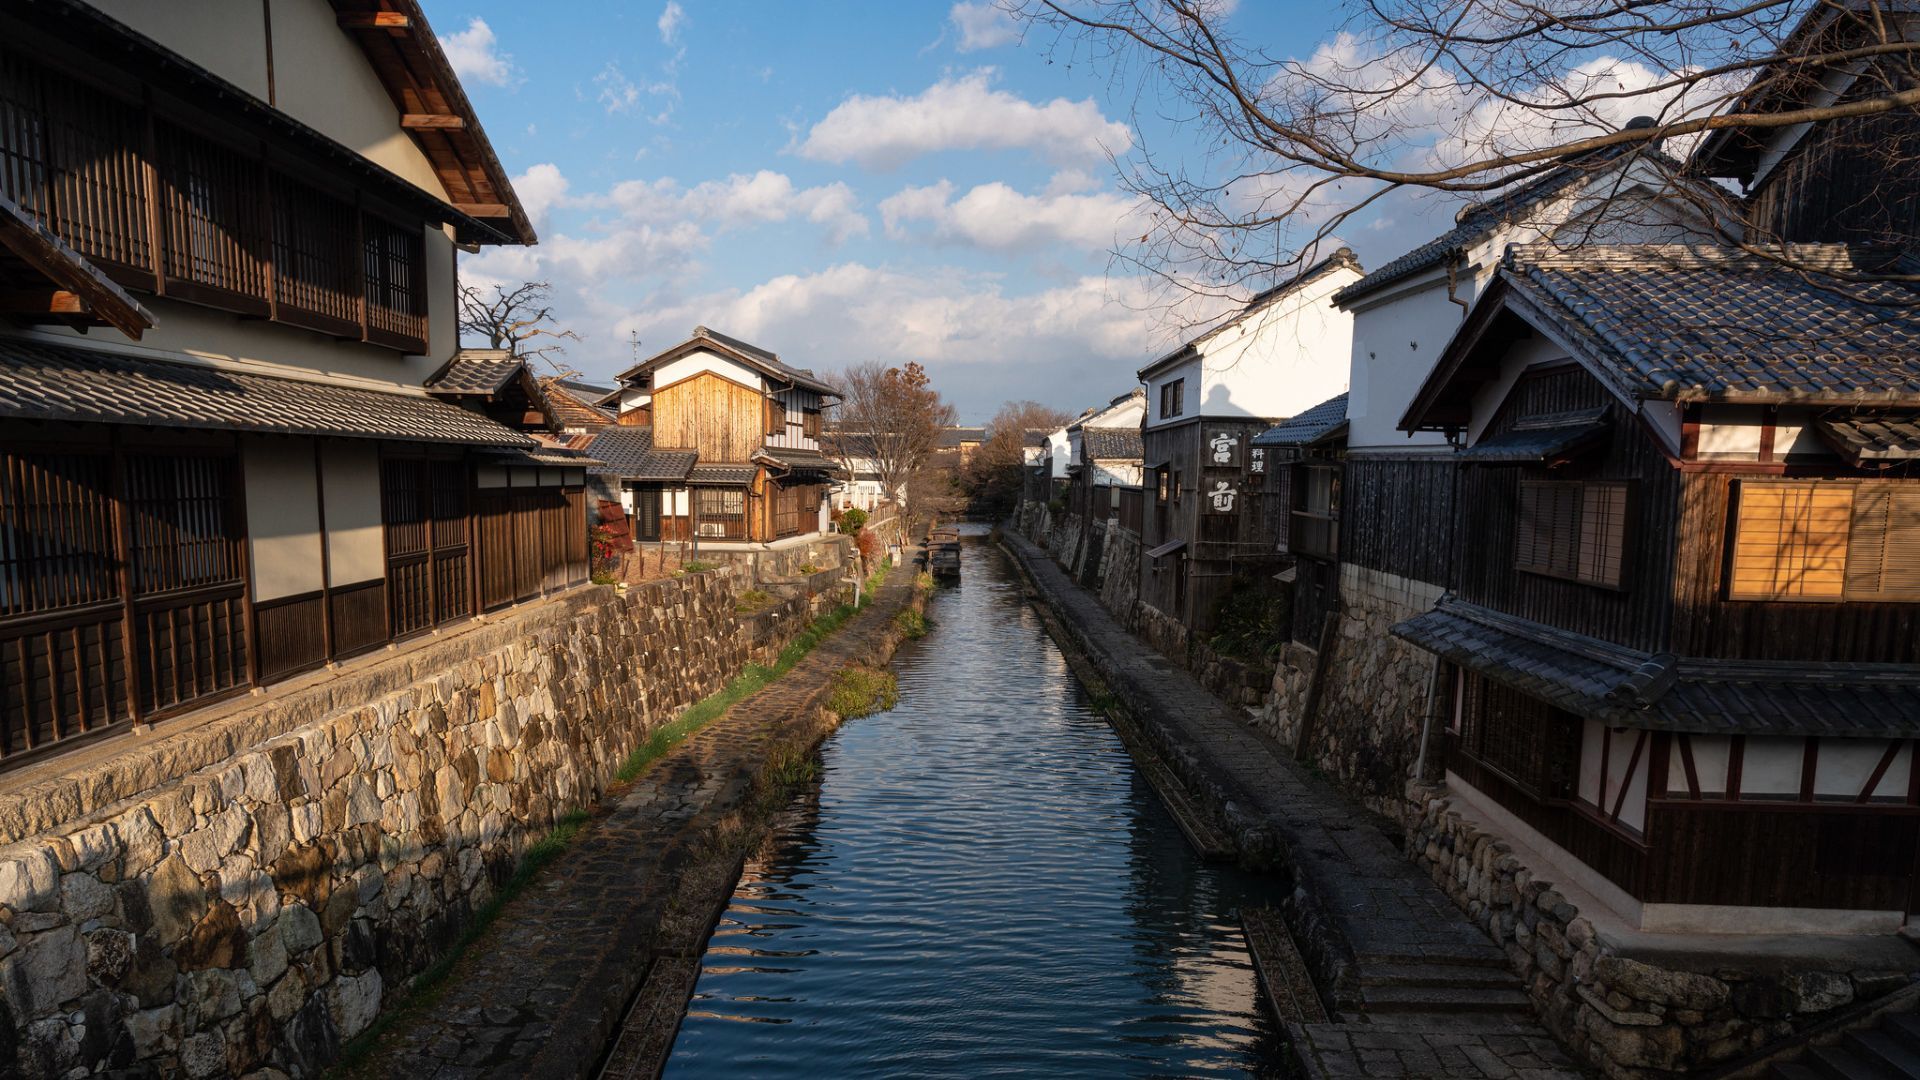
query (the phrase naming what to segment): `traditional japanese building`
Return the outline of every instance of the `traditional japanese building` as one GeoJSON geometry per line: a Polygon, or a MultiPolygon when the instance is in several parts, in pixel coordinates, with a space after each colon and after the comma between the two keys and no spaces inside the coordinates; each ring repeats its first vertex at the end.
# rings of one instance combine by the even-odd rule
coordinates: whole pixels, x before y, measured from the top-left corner
{"type": "Polygon", "coordinates": [[[0,762],[9,763],[149,722],[587,577],[582,468],[548,458],[504,415],[430,396],[423,385],[460,367],[455,314],[457,249],[534,242],[533,230],[431,30],[412,0],[284,0],[223,8],[221,18],[185,17],[175,4],[25,0],[0,11],[0,524],[0,762]]]}
{"type": "Polygon", "coordinates": [[[1914,908],[1920,825],[1920,529],[1920,427],[1920,295],[1908,283],[1856,280],[1920,267],[1887,251],[1825,244],[1789,248],[1794,266],[1727,248],[1621,245],[1569,251],[1516,247],[1408,411],[1407,428],[1441,432],[1462,445],[1452,571],[1440,604],[1393,631],[1445,662],[1439,686],[1448,785],[1642,929],[1893,931],[1914,908]]]}
{"type": "Polygon", "coordinates": [[[1146,494],[1139,596],[1145,630],[1158,622],[1168,636],[1154,635],[1164,646],[1188,632],[1210,630],[1217,605],[1238,574],[1273,563],[1277,545],[1264,518],[1249,507],[1250,441],[1277,421],[1301,412],[1346,387],[1353,320],[1330,303],[1334,294],[1362,278],[1361,267],[1344,247],[1291,279],[1260,294],[1231,317],[1140,370],[1146,405],[1142,434],[1146,494]]]}
{"type": "Polygon", "coordinates": [[[822,410],[840,392],[810,372],[783,364],[774,353],[699,326],[690,338],[620,373],[620,387],[605,399],[616,408],[616,425],[599,431],[585,451],[619,471],[638,541],[698,541],[704,545],[764,545],[828,532],[826,485],[844,469],[821,449],[822,410]]]}
{"type": "Polygon", "coordinates": [[[1111,399],[1104,407],[1088,410],[1067,427],[1069,460],[1065,512],[1075,534],[1068,550],[1056,553],[1069,568],[1088,582],[1097,581],[1108,524],[1120,514],[1124,494],[1132,491],[1137,514],[1142,482],[1140,425],[1145,413],[1144,390],[1136,389],[1111,399]]]}

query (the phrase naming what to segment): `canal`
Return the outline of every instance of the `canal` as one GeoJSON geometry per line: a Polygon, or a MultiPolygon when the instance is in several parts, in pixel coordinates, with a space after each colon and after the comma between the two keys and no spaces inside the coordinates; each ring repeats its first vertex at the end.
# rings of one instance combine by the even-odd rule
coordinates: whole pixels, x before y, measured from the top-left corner
{"type": "Polygon", "coordinates": [[[1170,1076],[1278,1073],[1283,1034],[1262,1003],[1235,911],[1269,901],[1258,878],[1199,862],[1026,603],[1004,555],[976,538],[964,547],[962,583],[936,594],[929,609],[933,631],[895,656],[901,698],[895,710],[847,723],[822,746],[821,784],[787,812],[762,856],[750,861],[703,959],[694,997],[666,1070],[671,1077],[914,1075],[1170,1076]]]}

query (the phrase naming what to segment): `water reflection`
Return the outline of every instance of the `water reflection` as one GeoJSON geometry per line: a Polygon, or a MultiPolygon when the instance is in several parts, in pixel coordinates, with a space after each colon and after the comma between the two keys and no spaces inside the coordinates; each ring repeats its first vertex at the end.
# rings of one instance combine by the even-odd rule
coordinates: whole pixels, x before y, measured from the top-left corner
{"type": "Polygon", "coordinates": [[[752,861],[708,949],[691,1008],[667,1068],[671,1076],[1142,1076],[1277,1072],[1281,1034],[1262,1006],[1234,914],[1243,902],[1262,902],[1259,880],[1199,864],[1109,728],[1092,708],[993,549],[974,543],[965,549],[963,583],[935,597],[934,632],[895,658],[902,699],[896,710],[848,724],[823,746],[823,784],[790,813],[766,859],[752,861]]]}

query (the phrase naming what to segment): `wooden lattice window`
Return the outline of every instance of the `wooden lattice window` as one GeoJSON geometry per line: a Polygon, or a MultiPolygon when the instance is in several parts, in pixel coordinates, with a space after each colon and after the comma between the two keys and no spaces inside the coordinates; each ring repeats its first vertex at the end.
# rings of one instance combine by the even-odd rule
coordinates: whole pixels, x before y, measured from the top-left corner
{"type": "Polygon", "coordinates": [[[352,204],[277,173],[272,179],[272,233],[275,293],[280,319],[323,332],[359,336],[359,268],[354,245],[356,211],[352,204]]]}
{"type": "Polygon", "coordinates": [[[242,579],[240,554],[241,533],[235,501],[234,459],[230,456],[139,455],[126,458],[133,576],[136,596],[217,585],[238,585],[242,579]]]}
{"type": "Polygon", "coordinates": [[[1617,588],[1621,584],[1628,505],[1628,484],[1615,481],[1568,482],[1523,480],[1520,486],[1515,548],[1516,569],[1583,583],[1617,588]]]}
{"type": "Polygon", "coordinates": [[[785,404],[776,398],[768,398],[768,434],[772,436],[785,436],[788,423],[788,411],[785,404]]]}
{"type": "Polygon", "coordinates": [[[705,538],[728,539],[746,539],[745,490],[737,488],[696,488],[693,493],[698,536],[705,538]]]}
{"type": "Polygon", "coordinates": [[[174,125],[162,125],[157,136],[164,187],[162,198],[166,238],[164,267],[170,289],[179,291],[188,298],[265,313],[268,296],[263,237],[265,226],[263,210],[264,182],[260,161],[174,125]]]}
{"type": "Polygon", "coordinates": [[[1538,799],[1561,800],[1572,797],[1577,776],[1581,726],[1577,717],[1517,690],[1474,674],[1463,680],[1466,699],[1463,703],[1459,748],[1483,764],[1494,769],[1538,799]]]}
{"type": "Polygon", "coordinates": [[[807,409],[802,412],[802,426],[803,434],[808,438],[817,440],[821,434],[821,412],[816,409],[807,409]]]}
{"type": "Polygon", "coordinates": [[[0,481],[0,618],[52,611],[110,600],[117,596],[115,522],[109,492],[109,461],[104,454],[6,454],[0,481]]]}
{"type": "Polygon", "coordinates": [[[1740,485],[1736,527],[1730,561],[1729,595],[1735,599],[1784,600],[1920,600],[1920,485],[1893,483],[1804,482],[1745,482],[1740,485]]]}
{"type": "Polygon", "coordinates": [[[371,214],[363,214],[361,227],[364,250],[364,290],[367,339],[376,343],[413,352],[423,352],[426,347],[426,292],[423,233],[419,228],[400,225],[371,214]]]}

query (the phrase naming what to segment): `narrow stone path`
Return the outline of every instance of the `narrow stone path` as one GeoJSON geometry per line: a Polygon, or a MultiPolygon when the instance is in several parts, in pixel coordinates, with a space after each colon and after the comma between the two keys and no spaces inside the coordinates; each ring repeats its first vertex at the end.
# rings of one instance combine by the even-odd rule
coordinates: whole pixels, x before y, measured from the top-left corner
{"type": "Polygon", "coordinates": [[[669,910],[683,869],[691,863],[707,830],[743,804],[768,756],[785,738],[814,724],[832,675],[850,664],[883,662],[895,638],[894,617],[912,598],[914,572],[910,564],[894,568],[869,606],[817,646],[792,671],[694,733],[624,790],[614,794],[571,847],[513,902],[483,937],[472,946],[430,1002],[402,1019],[352,1075],[400,1078],[580,1077],[594,1070],[650,965],[669,910]]]}
{"type": "Polygon", "coordinates": [[[1243,851],[1267,859],[1292,882],[1282,908],[1290,931],[1343,1021],[1329,1024],[1291,1024],[1296,1055],[1309,1076],[1561,1079],[1581,1075],[1535,1018],[1501,951],[1406,857],[1366,811],[1295,762],[1285,748],[1250,726],[1245,715],[1209,693],[1188,672],[1135,637],[1037,547],[1010,532],[1003,539],[1080,649],[1188,787],[1210,798],[1243,851]]]}

